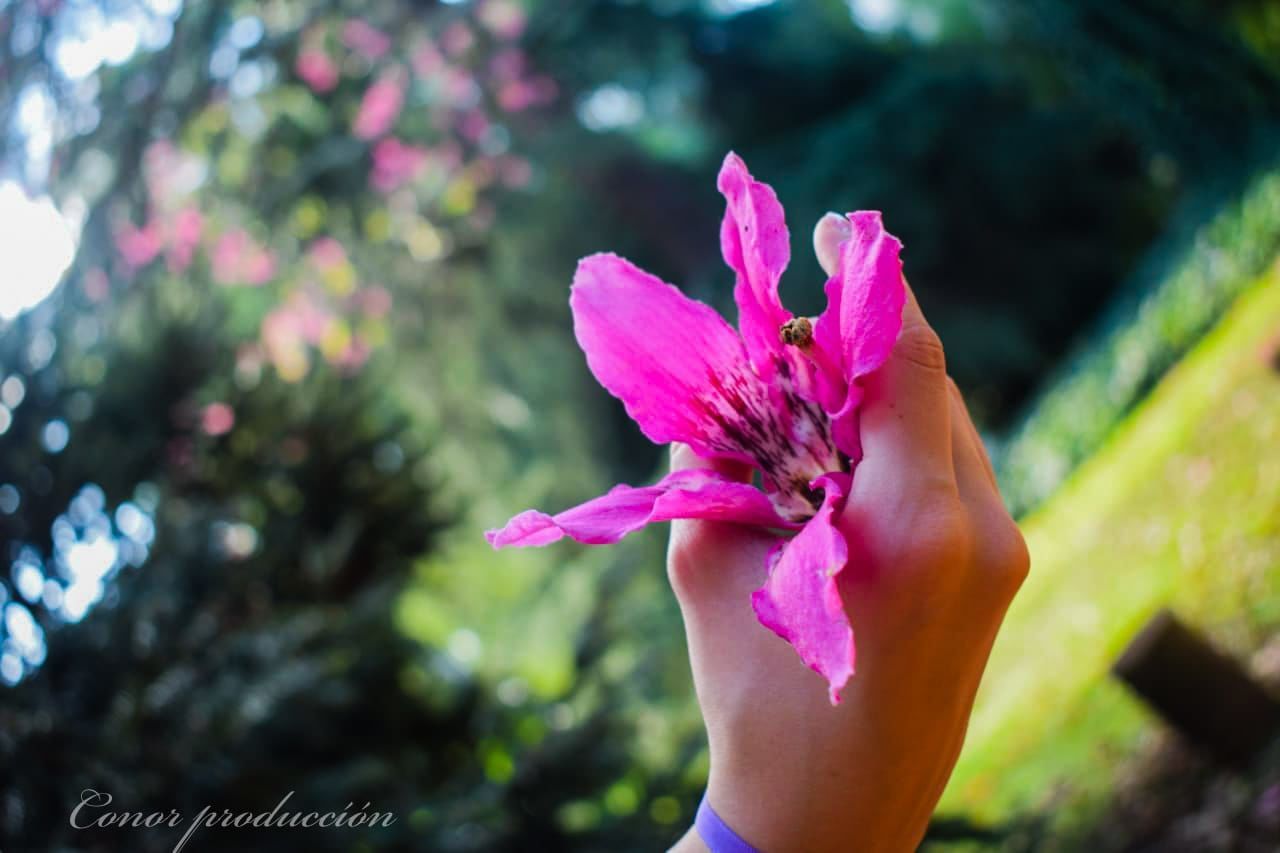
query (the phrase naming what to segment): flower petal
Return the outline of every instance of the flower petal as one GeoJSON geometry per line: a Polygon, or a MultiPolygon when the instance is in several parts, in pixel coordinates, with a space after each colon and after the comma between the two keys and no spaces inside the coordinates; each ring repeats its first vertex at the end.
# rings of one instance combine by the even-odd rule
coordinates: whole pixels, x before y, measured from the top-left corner
{"type": "Polygon", "coordinates": [[[655,443],[685,442],[704,458],[718,455],[753,463],[739,428],[747,411],[758,412],[766,406],[769,393],[751,369],[740,337],[718,313],[614,254],[598,254],[583,259],[577,268],[570,300],[576,337],[596,378],[612,394],[621,400],[644,434],[655,443]]]}
{"type": "Polygon", "coordinates": [[[728,203],[721,227],[721,247],[724,260],[736,274],[734,297],[739,309],[739,327],[754,366],[766,378],[772,375],[775,357],[785,349],[779,339],[779,328],[792,317],[782,306],[778,293],[779,281],[790,259],[789,236],[782,207],[770,186],[753,178],[741,158],[730,151],[723,163],[716,184],[728,203]]]}
{"type": "Polygon", "coordinates": [[[795,529],[797,525],[787,522],[778,515],[768,497],[753,486],[730,479],[712,470],[690,469],[673,472],[654,486],[638,487],[619,485],[606,494],[553,516],[531,509],[516,516],[503,528],[486,532],[486,538],[495,548],[541,546],[557,541],[566,535],[585,544],[611,544],[646,525],[676,519],[700,519],[724,521],[783,529],[795,529]]]}
{"type": "Polygon", "coordinates": [[[815,363],[824,368],[824,392],[819,397],[833,420],[833,436],[840,449],[855,460],[859,457],[857,442],[857,411],[861,396],[858,380],[877,369],[888,358],[900,330],[905,296],[900,255],[901,242],[884,229],[880,211],[859,211],[847,215],[850,231],[848,239],[841,245],[838,268],[825,287],[828,304],[814,327],[815,363]]]}
{"type": "Polygon", "coordinates": [[[818,512],[793,539],[783,544],[772,554],[769,575],[764,585],[752,594],[752,604],[759,620],[794,647],[805,664],[827,679],[831,704],[839,704],[839,692],[854,671],[855,650],[853,631],[838,590],[836,578],[847,562],[846,540],[833,524],[833,514],[843,505],[849,477],[830,476],[821,478],[812,485],[825,489],[823,504],[818,512]]]}
{"type": "Polygon", "coordinates": [[[846,380],[852,381],[877,369],[889,355],[900,329],[905,293],[902,279],[901,242],[884,229],[880,211],[859,211],[847,215],[851,228],[849,239],[842,244],[838,271],[826,284],[828,307],[818,319],[815,329],[815,343],[831,355],[837,355],[846,380]]]}

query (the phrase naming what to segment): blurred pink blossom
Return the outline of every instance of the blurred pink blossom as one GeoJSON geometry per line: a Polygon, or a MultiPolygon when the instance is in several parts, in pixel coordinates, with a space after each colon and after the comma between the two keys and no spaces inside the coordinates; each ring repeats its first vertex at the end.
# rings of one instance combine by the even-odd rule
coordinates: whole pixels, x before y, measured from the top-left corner
{"type": "Polygon", "coordinates": [[[295,291],[286,303],[274,312],[280,314],[278,321],[301,341],[314,345],[321,343],[335,319],[334,314],[330,308],[304,291],[295,291]]]}
{"type": "Polygon", "coordinates": [[[153,218],[141,228],[126,224],[118,229],[115,236],[116,247],[127,266],[134,271],[144,267],[157,257],[163,246],[163,239],[159,222],[153,218]]]}
{"type": "Polygon", "coordinates": [[[376,144],[372,152],[373,162],[373,169],[370,176],[370,183],[376,189],[382,192],[389,192],[416,178],[424,170],[431,152],[426,148],[405,143],[394,137],[387,137],[376,144]]]}
{"type": "Polygon", "coordinates": [[[499,39],[512,40],[519,38],[524,32],[527,22],[527,18],[523,8],[512,0],[487,0],[479,7],[478,16],[482,24],[499,39]]]}
{"type": "Polygon", "coordinates": [[[526,54],[518,48],[512,47],[498,52],[489,62],[489,72],[497,89],[497,98],[501,107],[508,112],[518,112],[554,99],[557,93],[557,87],[553,79],[544,75],[532,76],[528,73],[528,64],[526,54]]]}
{"type": "Polygon", "coordinates": [[[272,354],[285,347],[297,345],[302,341],[301,324],[296,312],[282,305],[269,312],[264,318],[261,325],[261,337],[269,356],[275,359],[272,354]]]}
{"type": "Polygon", "coordinates": [[[348,21],[343,25],[341,36],[342,42],[349,48],[358,53],[371,62],[378,60],[388,52],[391,46],[391,38],[362,19],[356,18],[348,21]]]}
{"type": "Polygon", "coordinates": [[[516,80],[506,83],[499,88],[497,97],[500,107],[509,112],[519,112],[535,106],[553,101],[559,89],[551,77],[539,76],[532,78],[516,80]]]}
{"type": "Polygon", "coordinates": [[[478,142],[487,134],[491,126],[489,119],[482,109],[472,109],[465,113],[458,124],[458,128],[463,137],[472,142],[478,142]]]}
{"type": "Polygon", "coordinates": [[[352,338],[339,354],[331,360],[332,364],[348,374],[356,371],[366,363],[371,354],[371,350],[368,344],[361,339],[353,336],[352,338]]]}
{"type": "Polygon", "coordinates": [[[524,75],[527,62],[527,58],[524,52],[518,47],[508,47],[496,53],[490,61],[489,66],[490,72],[494,78],[504,82],[520,78],[524,75]]]}
{"type": "Polygon", "coordinates": [[[445,69],[441,75],[441,82],[444,99],[451,105],[460,108],[472,106],[479,101],[481,93],[480,87],[471,73],[459,68],[450,67],[445,69]]]}
{"type": "Polygon", "coordinates": [[[475,45],[475,36],[469,25],[458,19],[448,26],[440,37],[441,45],[446,53],[450,56],[456,58],[470,50],[475,45]]]}
{"type": "Polygon", "coordinates": [[[210,259],[212,275],[216,282],[226,285],[239,285],[260,286],[273,278],[276,271],[276,259],[269,250],[255,242],[245,230],[236,228],[226,232],[217,240],[210,259]]]}
{"type": "Polygon", "coordinates": [[[287,306],[279,306],[264,317],[261,326],[261,340],[267,358],[276,368],[280,375],[288,381],[295,381],[306,374],[308,367],[307,352],[302,339],[300,318],[287,306]]]}
{"type": "Polygon", "coordinates": [[[405,81],[400,73],[390,72],[383,75],[367,89],[363,97],[352,128],[354,135],[361,139],[370,140],[383,135],[391,129],[403,106],[404,90],[405,81]]]}
{"type": "Polygon", "coordinates": [[[215,437],[223,435],[231,431],[234,426],[236,420],[234,411],[231,406],[223,402],[215,402],[204,407],[201,414],[201,428],[207,435],[215,437]]]}
{"type": "Polygon", "coordinates": [[[414,46],[410,59],[410,64],[415,74],[423,78],[429,78],[444,67],[445,61],[435,44],[428,40],[423,39],[414,46]]]}
{"type": "Polygon", "coordinates": [[[188,205],[177,212],[171,224],[167,259],[169,269],[174,272],[182,272],[190,265],[200,241],[203,228],[203,216],[194,205],[188,205]]]}
{"type": "Polygon", "coordinates": [[[335,88],[339,79],[339,70],[337,65],[323,49],[311,47],[302,50],[298,55],[295,65],[295,70],[299,77],[316,93],[326,93],[335,88]]]}
{"type": "Polygon", "coordinates": [[[356,294],[356,301],[361,311],[370,318],[382,318],[388,315],[392,306],[392,298],[390,292],[385,288],[377,285],[373,285],[363,289],[356,294]]]}
{"type": "Polygon", "coordinates": [[[325,236],[314,241],[308,249],[308,256],[312,263],[321,271],[326,271],[347,263],[348,259],[347,252],[340,242],[333,237],[325,236]]]}

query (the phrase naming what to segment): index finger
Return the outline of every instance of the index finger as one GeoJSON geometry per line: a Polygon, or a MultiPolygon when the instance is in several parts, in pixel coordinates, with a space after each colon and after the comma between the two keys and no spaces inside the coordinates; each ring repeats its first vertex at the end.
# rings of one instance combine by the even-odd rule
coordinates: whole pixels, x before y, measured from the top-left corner
{"type": "MultiPolygon", "coordinates": [[[[864,457],[860,465],[871,467],[863,476],[874,480],[877,469],[893,482],[913,486],[925,481],[955,488],[952,460],[949,393],[944,352],[939,338],[927,322],[906,279],[902,279],[906,294],[901,330],[887,361],[862,382],[866,393],[859,422],[864,457]]],[[[829,276],[837,273],[841,245],[850,235],[847,218],[829,212],[817,224],[812,242],[820,264],[829,276]]]]}
{"type": "Polygon", "coordinates": [[[945,354],[939,337],[926,320],[909,286],[904,280],[907,296],[903,311],[901,330],[887,361],[864,380],[865,395],[860,417],[860,431],[864,457],[860,465],[872,469],[862,473],[873,474],[877,469],[888,478],[909,488],[930,485],[954,491],[955,483],[951,446],[950,395],[947,379],[945,354]]]}

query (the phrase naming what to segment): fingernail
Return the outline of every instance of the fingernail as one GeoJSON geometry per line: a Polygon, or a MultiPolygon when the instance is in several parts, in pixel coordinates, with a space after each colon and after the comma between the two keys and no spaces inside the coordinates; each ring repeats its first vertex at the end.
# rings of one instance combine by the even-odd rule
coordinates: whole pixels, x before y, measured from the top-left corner
{"type": "Polygon", "coordinates": [[[813,240],[815,253],[822,268],[830,276],[835,275],[838,268],[840,245],[851,235],[851,227],[846,216],[833,212],[828,212],[818,222],[814,229],[813,240]]]}

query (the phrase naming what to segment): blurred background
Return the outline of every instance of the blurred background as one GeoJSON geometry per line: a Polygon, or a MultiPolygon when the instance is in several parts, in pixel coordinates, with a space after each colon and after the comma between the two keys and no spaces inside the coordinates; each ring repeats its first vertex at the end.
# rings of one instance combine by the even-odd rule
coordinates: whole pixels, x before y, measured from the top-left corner
{"type": "Polygon", "coordinates": [[[662,569],[663,529],[637,534],[618,547],[491,552],[480,533],[529,505],[554,509],[657,474],[663,459],[591,378],[572,338],[566,291],[578,256],[612,249],[725,310],[732,280],[719,258],[715,168],[731,148],[781,194],[797,249],[783,298],[799,312],[816,312],[823,282],[806,236],[822,211],[877,208],[904,242],[906,271],[941,336],[1031,546],[1034,570],[996,649],[963,757],[925,845],[936,850],[1280,850],[1280,759],[1275,748],[1232,770],[1185,742],[1107,671],[1151,613],[1170,605],[1262,684],[1280,679],[1280,63],[1280,3],[1263,0],[313,0],[0,0],[0,846],[6,851],[171,851],[181,831],[70,827],[67,817],[86,787],[111,792],[120,811],[269,810],[290,790],[293,805],[335,811],[352,802],[398,815],[391,828],[201,831],[190,850],[646,851],[672,842],[691,821],[707,768],[679,621],[662,569]]]}

